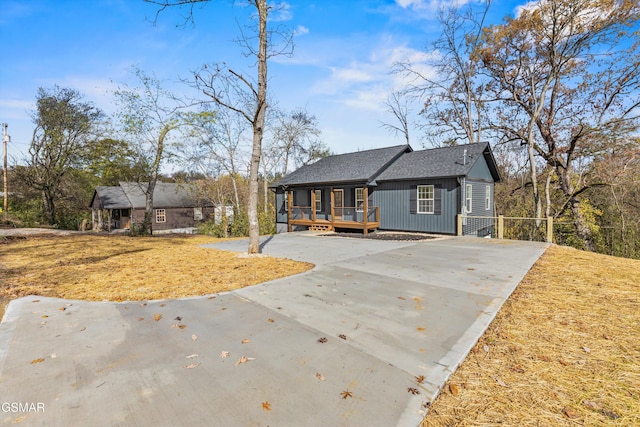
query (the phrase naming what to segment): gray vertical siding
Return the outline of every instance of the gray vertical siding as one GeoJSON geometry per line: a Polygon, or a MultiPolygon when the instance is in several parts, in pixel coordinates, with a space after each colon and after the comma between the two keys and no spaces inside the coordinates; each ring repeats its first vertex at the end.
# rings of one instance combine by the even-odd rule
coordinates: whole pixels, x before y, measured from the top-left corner
{"type": "Polygon", "coordinates": [[[439,179],[435,180],[403,181],[395,182],[391,181],[380,183],[375,189],[373,196],[373,204],[380,207],[381,229],[454,234],[456,230],[456,215],[458,211],[459,190],[456,179],[439,179]],[[410,194],[412,185],[424,185],[438,185],[442,187],[441,198],[441,214],[410,214],[410,194]]]}
{"type": "Polygon", "coordinates": [[[466,184],[472,184],[472,211],[466,214],[470,216],[494,216],[494,184],[489,182],[475,181],[467,179],[466,184]],[[490,208],[489,210],[486,209],[485,198],[486,186],[489,185],[491,193],[490,208]]]}

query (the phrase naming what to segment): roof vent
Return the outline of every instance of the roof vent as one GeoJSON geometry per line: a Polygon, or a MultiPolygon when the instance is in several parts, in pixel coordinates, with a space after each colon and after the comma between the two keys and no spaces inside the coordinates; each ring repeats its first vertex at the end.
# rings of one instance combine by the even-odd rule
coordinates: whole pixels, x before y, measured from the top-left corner
{"type": "Polygon", "coordinates": [[[466,166],[467,151],[466,147],[463,151],[463,165],[466,166]]]}

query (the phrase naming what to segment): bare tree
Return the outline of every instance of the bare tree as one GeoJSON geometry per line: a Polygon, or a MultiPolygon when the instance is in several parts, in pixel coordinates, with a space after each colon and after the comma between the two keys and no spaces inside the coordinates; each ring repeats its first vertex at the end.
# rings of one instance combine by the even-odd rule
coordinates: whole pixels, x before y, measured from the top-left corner
{"type": "MultiPolygon", "coordinates": [[[[485,126],[484,105],[476,67],[471,57],[472,53],[480,39],[490,4],[490,0],[484,0],[478,12],[472,3],[462,8],[454,7],[438,11],[438,19],[443,31],[433,44],[425,62],[417,63],[406,60],[395,64],[395,72],[402,74],[409,82],[404,91],[407,95],[416,97],[423,105],[421,113],[426,123],[423,127],[428,139],[455,145],[460,139],[469,142],[481,142],[481,132],[485,126]]],[[[402,124],[403,119],[395,114],[402,124]]],[[[397,106],[397,101],[390,101],[397,106]]]]}
{"type": "Polygon", "coordinates": [[[156,79],[147,75],[139,69],[134,69],[134,73],[139,81],[140,86],[132,88],[126,85],[115,92],[116,99],[122,108],[118,114],[125,132],[133,136],[135,140],[133,144],[137,151],[138,163],[143,166],[148,178],[146,183],[142,187],[145,194],[145,213],[143,222],[140,227],[141,233],[152,234],[153,214],[153,195],[162,163],[169,154],[168,147],[171,143],[171,136],[181,127],[192,123],[193,118],[184,112],[185,103],[170,92],[162,88],[161,83],[156,79]]]}
{"type": "Polygon", "coordinates": [[[388,111],[395,117],[397,124],[383,122],[381,126],[385,128],[394,135],[401,135],[404,137],[406,144],[410,144],[409,121],[409,112],[408,101],[406,97],[406,94],[401,91],[394,90],[390,94],[385,102],[388,111]]]}
{"type": "Polygon", "coordinates": [[[278,112],[274,114],[276,123],[273,129],[273,148],[282,156],[282,174],[288,173],[291,165],[295,168],[316,160],[327,155],[328,151],[328,147],[319,139],[321,132],[318,127],[318,122],[315,116],[311,115],[305,109],[299,109],[289,112],[278,112]]]}
{"type": "MultiPolygon", "coordinates": [[[[489,82],[484,87],[500,101],[497,111],[498,128],[511,139],[519,140],[528,147],[532,184],[536,187],[535,156],[556,172],[565,201],[556,209],[556,216],[570,209],[577,234],[587,249],[594,250],[592,221],[586,213],[591,208],[581,194],[598,184],[580,169],[581,162],[587,164],[593,156],[638,128],[639,101],[636,93],[640,85],[640,44],[632,34],[633,27],[640,19],[640,8],[637,1],[604,2],[593,0],[540,0],[527,6],[519,16],[500,25],[488,28],[473,55],[489,82]]],[[[536,195],[536,215],[541,213],[540,197],[536,195]]]]}
{"type": "MultiPolygon", "coordinates": [[[[241,36],[237,41],[247,57],[255,57],[257,65],[257,75],[255,79],[224,64],[218,64],[204,67],[195,74],[195,85],[217,105],[240,114],[252,126],[253,136],[249,173],[249,191],[247,213],[249,224],[249,243],[248,252],[251,254],[260,252],[258,213],[259,171],[267,105],[268,59],[276,55],[292,54],[292,33],[279,26],[272,30],[268,25],[268,17],[278,6],[268,5],[266,0],[250,0],[246,2],[257,12],[252,18],[252,25],[248,29],[253,36],[249,36],[241,30],[241,36]]],[[[160,6],[158,13],[170,6],[187,6],[189,10],[189,18],[193,19],[193,5],[207,3],[213,0],[144,0],[160,6]]]]}

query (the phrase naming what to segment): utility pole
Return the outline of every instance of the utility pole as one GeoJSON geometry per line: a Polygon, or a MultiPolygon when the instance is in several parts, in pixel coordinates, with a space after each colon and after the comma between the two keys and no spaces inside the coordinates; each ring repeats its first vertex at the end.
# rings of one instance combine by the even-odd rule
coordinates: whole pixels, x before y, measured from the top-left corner
{"type": "Polygon", "coordinates": [[[10,137],[7,133],[7,129],[8,125],[7,123],[2,123],[3,133],[4,158],[3,181],[4,200],[3,207],[3,212],[7,213],[8,209],[8,181],[7,160],[7,145],[10,141],[10,137]]]}

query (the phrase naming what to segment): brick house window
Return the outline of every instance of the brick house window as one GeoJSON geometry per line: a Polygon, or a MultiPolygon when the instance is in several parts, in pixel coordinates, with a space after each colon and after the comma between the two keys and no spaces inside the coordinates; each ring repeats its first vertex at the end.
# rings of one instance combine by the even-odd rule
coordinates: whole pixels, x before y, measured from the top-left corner
{"type": "Polygon", "coordinates": [[[166,221],[166,213],[165,209],[156,209],[156,223],[165,223],[166,221]]]}

